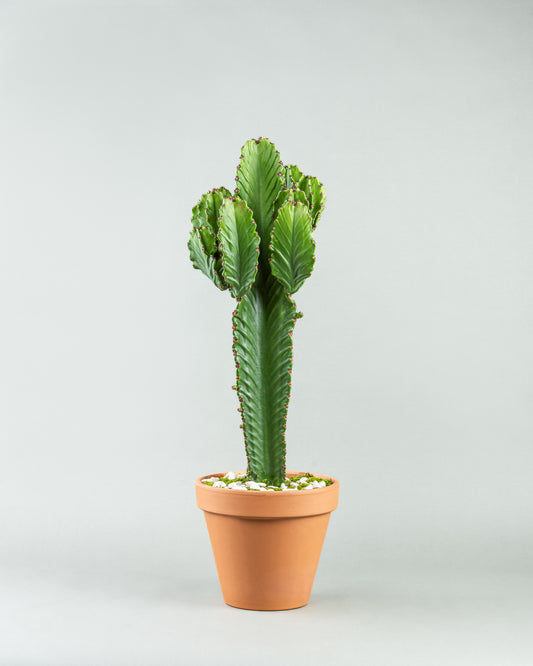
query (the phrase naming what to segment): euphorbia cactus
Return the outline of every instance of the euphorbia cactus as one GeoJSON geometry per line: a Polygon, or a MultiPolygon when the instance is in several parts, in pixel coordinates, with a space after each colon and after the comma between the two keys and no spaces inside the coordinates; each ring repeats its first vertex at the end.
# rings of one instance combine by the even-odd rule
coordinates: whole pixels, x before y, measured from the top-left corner
{"type": "Polygon", "coordinates": [[[237,302],[233,315],[233,353],[235,358],[237,379],[235,387],[240,405],[247,460],[247,474],[254,480],[278,485],[285,477],[286,444],[285,440],[286,418],[290,394],[292,365],[292,335],[296,319],[302,316],[291,297],[302,285],[313,269],[315,244],[312,235],[325,203],[324,187],[316,178],[304,175],[296,165],[282,165],[276,147],[265,137],[245,142],[237,170],[235,194],[222,187],[214,189],[202,196],[193,209],[192,221],[193,227],[188,245],[193,266],[209,277],[220,290],[228,289],[237,302]]]}

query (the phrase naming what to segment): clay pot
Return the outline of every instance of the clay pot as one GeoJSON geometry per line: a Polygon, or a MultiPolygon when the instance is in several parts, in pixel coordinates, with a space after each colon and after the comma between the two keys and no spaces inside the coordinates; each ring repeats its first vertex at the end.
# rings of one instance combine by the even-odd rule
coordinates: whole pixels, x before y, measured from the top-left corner
{"type": "MultiPolygon", "coordinates": [[[[213,474],[196,479],[197,505],[204,513],[212,546],[223,596],[228,605],[244,609],[261,610],[284,610],[304,606],[308,602],[331,512],[338,505],[339,481],[323,475],[316,476],[332,480],[333,484],[319,489],[285,492],[255,492],[215,488],[202,483],[202,479],[223,474],[213,474]]],[[[289,477],[302,473],[288,472],[289,477]]]]}

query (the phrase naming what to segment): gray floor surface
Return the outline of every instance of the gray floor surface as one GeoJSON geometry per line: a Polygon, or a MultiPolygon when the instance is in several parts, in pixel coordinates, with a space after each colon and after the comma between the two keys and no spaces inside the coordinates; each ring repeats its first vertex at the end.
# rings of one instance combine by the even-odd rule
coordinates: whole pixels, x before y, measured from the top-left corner
{"type": "Polygon", "coordinates": [[[173,578],[146,571],[121,577],[87,569],[63,574],[53,570],[30,571],[12,567],[0,569],[0,665],[5,666],[161,666],[217,664],[327,664],[370,666],[531,666],[533,662],[533,578],[516,574],[424,571],[355,571],[349,576],[336,575],[334,571],[319,571],[309,605],[295,611],[263,613],[238,610],[224,605],[212,570],[204,577],[193,576],[188,579],[180,571],[173,578]]]}

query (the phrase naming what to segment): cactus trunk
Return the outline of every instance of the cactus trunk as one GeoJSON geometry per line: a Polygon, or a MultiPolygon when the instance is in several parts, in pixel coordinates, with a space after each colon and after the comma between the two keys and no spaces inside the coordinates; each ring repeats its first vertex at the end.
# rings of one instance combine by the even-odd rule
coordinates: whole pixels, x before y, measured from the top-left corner
{"type": "Polygon", "coordinates": [[[285,477],[286,444],[285,439],[286,417],[290,393],[292,364],[292,334],[296,317],[296,306],[273,277],[270,275],[259,279],[238,304],[233,314],[234,341],[233,346],[237,371],[237,390],[240,404],[247,459],[247,473],[255,480],[279,484],[285,477]]]}

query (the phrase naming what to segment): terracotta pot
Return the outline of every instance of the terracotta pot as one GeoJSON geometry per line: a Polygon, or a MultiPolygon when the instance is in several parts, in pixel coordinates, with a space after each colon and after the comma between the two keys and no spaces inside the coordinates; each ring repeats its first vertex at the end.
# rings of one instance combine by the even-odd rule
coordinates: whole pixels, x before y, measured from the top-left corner
{"type": "MultiPolygon", "coordinates": [[[[323,475],[316,476],[332,480],[333,484],[319,489],[285,492],[255,492],[215,488],[201,483],[202,479],[223,474],[212,474],[196,479],[197,505],[204,513],[212,546],[223,596],[226,603],[239,608],[257,610],[284,610],[304,606],[308,602],[331,512],[338,505],[339,481],[323,475]]],[[[288,472],[289,477],[302,473],[288,472]]]]}

